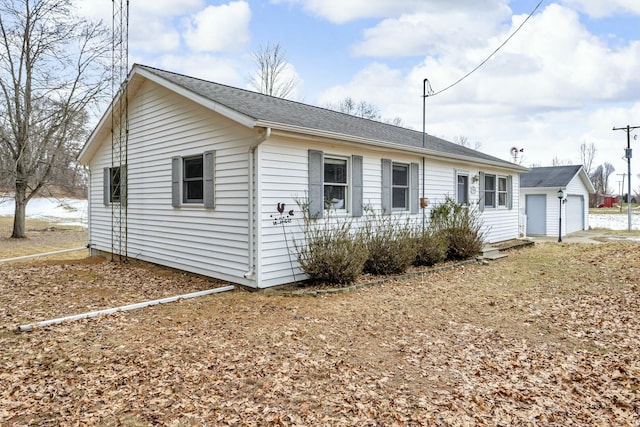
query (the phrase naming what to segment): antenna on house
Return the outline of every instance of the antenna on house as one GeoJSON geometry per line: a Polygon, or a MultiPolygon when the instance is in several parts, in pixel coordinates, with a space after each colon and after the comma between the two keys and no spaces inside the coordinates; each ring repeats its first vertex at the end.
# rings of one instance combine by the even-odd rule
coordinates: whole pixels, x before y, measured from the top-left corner
{"type": "Polygon", "coordinates": [[[128,180],[127,175],[128,153],[128,95],[127,90],[128,56],[128,36],[129,0],[112,0],[112,55],[111,78],[112,103],[111,107],[112,131],[111,170],[109,176],[110,181],[109,186],[111,193],[110,197],[112,212],[111,218],[112,224],[111,236],[112,250],[111,260],[127,261],[127,255],[128,223],[127,219],[128,209],[128,180]]]}

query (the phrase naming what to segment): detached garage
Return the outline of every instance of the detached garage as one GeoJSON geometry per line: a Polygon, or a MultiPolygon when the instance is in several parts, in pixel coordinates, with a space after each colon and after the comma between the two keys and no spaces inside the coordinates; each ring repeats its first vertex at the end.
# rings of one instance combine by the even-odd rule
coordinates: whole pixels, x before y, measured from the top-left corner
{"type": "Polygon", "coordinates": [[[529,172],[520,174],[521,183],[520,202],[522,217],[527,235],[537,235],[554,237],[559,235],[560,217],[562,225],[561,235],[588,229],[588,206],[589,194],[596,192],[586,173],[581,165],[572,165],[570,166],[561,166],[532,168],[529,172]],[[563,195],[562,199],[558,198],[559,194],[563,195]]]}

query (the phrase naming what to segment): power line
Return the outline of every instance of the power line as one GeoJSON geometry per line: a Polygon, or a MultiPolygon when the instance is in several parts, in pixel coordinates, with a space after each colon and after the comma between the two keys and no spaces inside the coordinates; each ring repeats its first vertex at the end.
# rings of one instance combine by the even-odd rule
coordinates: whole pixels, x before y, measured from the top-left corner
{"type": "Polygon", "coordinates": [[[503,47],[509,42],[511,38],[515,36],[520,30],[536,12],[545,0],[540,0],[524,21],[518,26],[514,32],[510,34],[505,41],[501,44],[487,57],[478,65],[462,77],[453,83],[441,90],[434,92],[429,96],[434,96],[444,92],[445,91],[452,88],[460,83],[480,68],[487,62],[503,47]]]}
{"type": "Polygon", "coordinates": [[[627,161],[628,188],[627,197],[628,221],[628,231],[631,232],[632,228],[632,217],[631,194],[631,165],[632,151],[630,143],[631,139],[631,131],[636,129],[640,129],[640,126],[632,126],[628,125],[625,127],[615,127],[612,129],[613,131],[622,130],[627,133],[627,147],[625,150],[625,157],[624,157],[627,161]]]}

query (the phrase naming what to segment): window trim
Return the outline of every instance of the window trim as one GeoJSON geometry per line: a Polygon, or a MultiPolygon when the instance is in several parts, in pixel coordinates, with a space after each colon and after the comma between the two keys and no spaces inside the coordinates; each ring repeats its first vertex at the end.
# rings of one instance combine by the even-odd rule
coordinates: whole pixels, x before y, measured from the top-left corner
{"type": "Polygon", "coordinates": [[[351,163],[349,158],[350,157],[330,154],[326,154],[323,156],[322,167],[322,189],[324,209],[331,209],[337,212],[350,212],[349,206],[351,200],[350,193],[352,185],[351,180],[351,163]],[[336,160],[344,163],[345,167],[345,183],[327,181],[325,174],[325,165],[327,164],[327,160],[336,160]],[[325,190],[326,186],[331,186],[344,187],[344,192],[345,196],[343,206],[340,208],[336,208],[325,198],[326,192],[325,190]]]}
{"type": "Polygon", "coordinates": [[[121,203],[122,197],[122,168],[119,166],[109,167],[109,203],[121,203]],[[118,182],[119,183],[115,184],[116,176],[117,175],[118,182]],[[115,196],[117,192],[117,197],[115,196]]]}
{"type": "Polygon", "coordinates": [[[455,180],[455,199],[457,203],[464,206],[468,206],[470,203],[470,173],[466,171],[456,171],[455,180]],[[461,177],[466,177],[466,185],[465,187],[466,193],[464,196],[465,201],[460,203],[459,179],[461,177]]]}
{"type": "Polygon", "coordinates": [[[181,156],[175,156],[171,158],[171,205],[175,208],[186,206],[210,208],[215,208],[215,172],[216,150],[210,150],[200,154],[181,156]],[[203,163],[202,177],[203,189],[202,200],[198,199],[187,199],[186,182],[184,178],[185,170],[185,160],[194,159],[200,157],[203,163]]]}
{"type": "Polygon", "coordinates": [[[513,191],[513,175],[501,175],[497,173],[488,174],[482,171],[479,172],[480,190],[480,195],[479,208],[481,212],[486,208],[495,209],[504,209],[509,210],[513,209],[514,198],[513,191]],[[501,192],[502,194],[506,194],[505,204],[499,204],[499,180],[505,179],[506,191],[501,192]],[[494,185],[490,188],[486,188],[486,177],[494,177],[494,185]],[[487,192],[494,193],[493,204],[487,204],[487,192]]]}
{"type": "Polygon", "coordinates": [[[182,190],[182,203],[191,205],[200,204],[204,204],[204,157],[201,153],[201,155],[190,156],[186,156],[182,157],[182,172],[181,176],[182,190]],[[187,169],[186,162],[196,160],[199,159],[202,165],[202,175],[199,177],[186,177],[187,169]],[[202,182],[202,198],[189,198],[188,187],[191,182],[202,182]]]}
{"type": "Polygon", "coordinates": [[[498,175],[496,179],[496,204],[497,208],[506,209],[509,205],[509,190],[508,186],[509,182],[508,177],[503,175],[498,175]],[[505,190],[500,190],[500,181],[504,179],[505,190]],[[504,193],[504,204],[500,204],[500,195],[504,193]]]}
{"type": "Polygon", "coordinates": [[[409,163],[395,162],[392,161],[391,170],[391,206],[393,211],[410,211],[410,204],[411,178],[411,167],[409,163]],[[397,166],[405,168],[406,172],[406,185],[398,185],[394,183],[394,174],[396,165],[397,166]],[[396,189],[404,189],[405,201],[402,207],[398,206],[394,206],[394,193],[396,189]]]}
{"type": "Polygon", "coordinates": [[[484,208],[490,208],[495,209],[497,206],[497,182],[498,174],[490,174],[484,173],[484,190],[483,197],[484,199],[483,204],[484,208]],[[493,185],[490,189],[487,185],[487,178],[491,178],[490,177],[494,179],[493,185]],[[488,199],[487,197],[487,193],[491,193],[493,195],[491,204],[487,204],[488,199]]]}
{"type": "Polygon", "coordinates": [[[103,205],[117,204],[121,204],[125,203],[127,195],[126,192],[126,181],[127,165],[120,166],[109,166],[103,168],[103,205]],[[118,186],[119,190],[116,199],[113,193],[115,176],[114,172],[119,169],[119,181],[118,186]]]}

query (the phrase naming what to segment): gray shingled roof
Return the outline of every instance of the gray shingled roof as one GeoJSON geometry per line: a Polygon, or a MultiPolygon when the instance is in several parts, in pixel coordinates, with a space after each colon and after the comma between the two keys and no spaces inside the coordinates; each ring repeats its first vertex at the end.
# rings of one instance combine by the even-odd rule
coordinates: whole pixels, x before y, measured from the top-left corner
{"type": "MultiPolygon", "coordinates": [[[[255,120],[294,126],[383,142],[399,144],[418,148],[422,147],[423,134],[417,131],[361,118],[331,110],[224,85],[141,65],[137,65],[141,68],[185,89],[255,120]]],[[[509,168],[520,168],[512,163],[427,134],[426,148],[443,154],[464,157],[486,162],[500,163],[509,168]]]]}
{"type": "Polygon", "coordinates": [[[531,168],[529,172],[521,173],[520,178],[520,186],[523,188],[536,188],[566,187],[573,178],[580,170],[582,166],[580,165],[570,165],[568,166],[563,166],[541,167],[531,168]]]}

